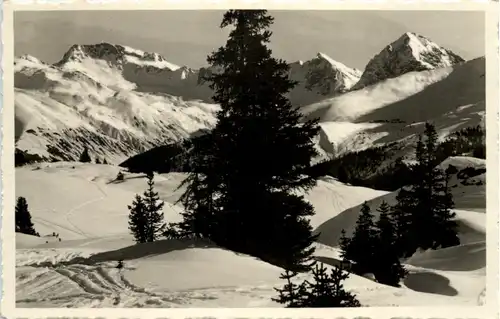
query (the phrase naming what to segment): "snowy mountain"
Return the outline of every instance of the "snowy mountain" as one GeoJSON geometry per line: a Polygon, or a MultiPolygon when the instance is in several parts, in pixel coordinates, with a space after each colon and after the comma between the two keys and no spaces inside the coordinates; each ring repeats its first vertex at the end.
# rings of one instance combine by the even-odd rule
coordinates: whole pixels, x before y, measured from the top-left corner
{"type": "Polygon", "coordinates": [[[418,72],[411,72],[381,81],[373,85],[320,101],[301,108],[302,113],[308,118],[319,118],[321,129],[319,137],[319,146],[329,154],[338,155],[351,151],[396,142],[405,147],[399,155],[404,156],[412,152],[412,146],[418,134],[422,132],[424,121],[433,122],[441,139],[458,130],[479,125],[485,127],[485,62],[485,58],[477,58],[457,65],[418,72]]]}
{"type": "Polygon", "coordinates": [[[300,61],[290,64],[290,78],[299,83],[289,94],[290,99],[293,101],[294,105],[306,105],[325,98],[344,93],[349,90],[352,86],[358,82],[361,76],[362,72],[356,69],[350,68],[341,63],[334,60],[323,53],[318,53],[316,57],[308,61],[304,62],[300,61]]]}
{"type": "MultiPolygon", "coordinates": [[[[130,156],[148,149],[154,146],[176,142],[201,129],[210,129],[214,123],[214,112],[219,108],[210,102],[212,92],[200,78],[210,69],[194,70],[184,66],[180,67],[169,62],[159,54],[146,52],[121,45],[100,43],[92,45],[73,45],[64,55],[60,61],[52,65],[47,64],[34,57],[26,55],[15,59],[15,99],[17,127],[24,127],[24,131],[19,138],[16,145],[18,157],[45,160],[77,160],[86,145],[89,149],[92,157],[109,162],[120,162],[130,156]]],[[[359,77],[360,72],[349,68],[321,54],[309,62],[292,65],[291,77],[301,83],[289,96],[301,105],[320,100],[326,96],[332,96],[348,89],[359,77]]]]}
{"type": "Polygon", "coordinates": [[[374,84],[383,80],[396,77],[409,72],[429,70],[452,66],[465,61],[464,59],[449,50],[442,47],[423,36],[411,32],[407,32],[398,39],[387,46],[373,58],[368,63],[358,83],[351,88],[355,90],[374,84]]]}
{"type": "Polygon", "coordinates": [[[119,54],[127,51],[91,50],[86,47],[74,46],[61,61],[54,65],[47,65],[28,55],[15,60],[15,107],[16,125],[24,127],[24,132],[19,138],[16,144],[19,153],[24,152],[46,160],[52,159],[77,160],[84,147],[88,147],[93,158],[105,159],[109,162],[119,162],[131,155],[148,149],[156,145],[178,141],[201,129],[211,128],[214,124],[214,112],[218,109],[217,105],[204,103],[195,100],[185,101],[179,97],[162,93],[149,93],[137,89],[137,85],[146,83],[145,74],[171,74],[182,73],[179,77],[187,71],[182,68],[171,71],[172,65],[157,56],[144,54],[145,58],[153,56],[151,61],[135,60],[130,58],[134,55],[119,54]],[[132,82],[126,76],[134,73],[139,80],[132,82]],[[99,52],[104,59],[93,59],[99,52]]]}
{"type": "MultiPolygon", "coordinates": [[[[17,58],[15,62],[15,103],[16,125],[16,155],[20,163],[29,160],[77,160],[86,145],[92,157],[116,163],[159,145],[172,144],[189,137],[195,132],[211,128],[215,123],[214,115],[219,107],[211,102],[212,93],[201,77],[211,69],[205,68],[197,70],[175,65],[157,53],[149,53],[122,45],[102,43],[91,45],[73,45],[58,63],[50,65],[28,55],[17,58]]],[[[308,61],[290,63],[290,78],[300,83],[288,94],[291,100],[307,117],[320,117],[322,129],[317,144],[320,155],[315,162],[341,153],[365,148],[372,144],[396,141],[406,143],[419,129],[418,122],[437,120],[445,123],[436,127],[443,135],[464,126],[481,123],[484,116],[484,58],[456,65],[459,57],[424,38],[408,32],[373,59],[364,72],[350,68],[322,53],[308,61]],[[434,106],[420,110],[420,104],[425,100],[424,104],[434,106]],[[400,121],[391,125],[379,121],[400,121]],[[451,90],[455,94],[441,94],[451,90]]]]}
{"type": "Polygon", "coordinates": [[[114,45],[103,42],[99,44],[89,45],[73,45],[64,55],[62,59],[55,65],[63,65],[72,62],[82,62],[86,59],[95,59],[104,60],[114,65],[124,69],[132,67],[149,67],[153,69],[166,69],[172,71],[174,71],[180,68],[179,66],[172,64],[165,60],[165,58],[158,54],[146,52],[121,45],[114,45]]]}

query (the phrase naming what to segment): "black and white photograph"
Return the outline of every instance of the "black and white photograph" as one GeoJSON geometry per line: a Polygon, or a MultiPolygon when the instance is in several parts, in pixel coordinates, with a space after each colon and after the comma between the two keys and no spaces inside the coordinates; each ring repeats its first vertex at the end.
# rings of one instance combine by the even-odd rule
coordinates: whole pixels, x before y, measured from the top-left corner
{"type": "Polygon", "coordinates": [[[486,11],[434,10],[319,10],[221,9],[213,10],[92,10],[14,11],[13,16],[13,104],[14,124],[13,135],[15,194],[11,208],[15,221],[15,308],[335,308],[378,307],[452,307],[484,305],[487,291],[487,214],[499,214],[486,209],[487,167],[486,163],[487,49],[486,32],[486,11]]]}

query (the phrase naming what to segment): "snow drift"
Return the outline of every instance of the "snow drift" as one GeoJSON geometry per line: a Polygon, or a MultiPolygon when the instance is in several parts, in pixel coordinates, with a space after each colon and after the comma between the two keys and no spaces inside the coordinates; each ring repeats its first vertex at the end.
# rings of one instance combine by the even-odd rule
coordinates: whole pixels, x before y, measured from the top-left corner
{"type": "MultiPolygon", "coordinates": [[[[16,196],[26,196],[35,227],[42,237],[16,234],[16,303],[18,307],[282,307],[271,300],[276,294],[274,288],[284,284],[278,277],[282,270],[252,257],[233,253],[207,242],[166,240],[136,246],[127,229],[127,205],[131,202],[135,193],[141,193],[145,186],[145,177],[141,174],[125,174],[125,181],[116,181],[115,177],[120,169],[116,166],[65,162],[24,166],[16,169],[16,196]],[[115,268],[121,258],[126,266],[121,270],[115,268]],[[60,241],[50,235],[54,232],[59,233],[60,241]]],[[[410,273],[402,288],[394,288],[379,284],[369,279],[353,275],[346,281],[345,286],[356,294],[364,306],[475,305],[478,299],[473,294],[484,289],[484,245],[477,241],[440,251],[424,252],[408,261],[410,273]]],[[[338,260],[340,252],[331,239],[337,231],[333,224],[348,228],[352,226],[356,216],[359,205],[365,200],[374,203],[393,194],[360,187],[347,186],[329,177],[323,177],[305,197],[315,207],[316,215],[311,218],[311,224],[323,234],[317,246],[316,257],[330,267],[338,260]]],[[[177,221],[182,207],[174,204],[183,191],[176,188],[186,175],[177,173],[156,175],[156,188],[166,204],[164,209],[166,221],[177,221]]],[[[484,213],[456,210],[459,217],[476,233],[484,237],[484,213]]],[[[447,163],[466,168],[472,163],[485,164],[475,159],[463,158],[451,158],[447,163]]],[[[478,199],[477,206],[484,205],[484,186],[456,187],[466,193],[475,188],[483,189],[482,205],[478,199]]],[[[307,279],[311,275],[303,274],[297,280],[307,279]]]]}

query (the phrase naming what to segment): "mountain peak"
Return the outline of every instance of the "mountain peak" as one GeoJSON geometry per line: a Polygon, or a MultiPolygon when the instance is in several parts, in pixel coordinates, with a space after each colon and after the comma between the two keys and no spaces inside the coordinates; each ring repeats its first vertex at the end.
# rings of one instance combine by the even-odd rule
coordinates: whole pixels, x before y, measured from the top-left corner
{"type": "Polygon", "coordinates": [[[308,83],[307,86],[312,87],[322,86],[321,94],[326,95],[334,93],[341,93],[346,91],[358,81],[361,75],[361,71],[349,67],[333,59],[324,53],[319,52],[314,59],[307,62],[309,65],[309,72],[306,78],[308,83]]]}
{"type": "Polygon", "coordinates": [[[353,70],[355,74],[356,73],[358,73],[362,72],[354,68],[351,68],[340,62],[333,59],[325,53],[320,52],[316,54],[316,58],[319,59],[323,60],[329,63],[332,67],[341,70],[349,72],[347,73],[352,73],[353,70]]]}
{"type": "Polygon", "coordinates": [[[452,66],[456,64],[464,62],[465,60],[451,51],[440,46],[428,38],[413,32],[406,32],[393,42],[387,46],[373,58],[369,61],[359,82],[352,89],[359,89],[389,78],[393,78],[412,71],[421,71],[452,66]]]}
{"type": "Polygon", "coordinates": [[[168,62],[162,55],[154,52],[147,52],[118,44],[113,44],[105,42],[94,44],[75,44],[71,46],[69,50],[65,53],[63,57],[56,65],[60,66],[74,61],[80,62],[86,58],[104,60],[115,65],[122,65],[125,63],[130,63],[144,65],[161,69],[169,69],[173,71],[179,69],[179,66],[168,62]]]}
{"type": "Polygon", "coordinates": [[[290,64],[290,75],[291,79],[300,83],[293,92],[290,93],[290,97],[299,105],[303,105],[317,101],[318,97],[336,95],[346,91],[359,80],[361,73],[359,70],[353,69],[333,59],[324,53],[319,52],[311,59],[307,61],[297,61],[290,64]]]}

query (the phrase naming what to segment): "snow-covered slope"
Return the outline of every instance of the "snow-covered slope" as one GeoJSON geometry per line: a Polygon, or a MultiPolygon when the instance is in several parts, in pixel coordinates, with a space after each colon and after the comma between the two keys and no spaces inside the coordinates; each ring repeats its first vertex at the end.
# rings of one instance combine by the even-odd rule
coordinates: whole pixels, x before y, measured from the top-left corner
{"type": "MultiPolygon", "coordinates": [[[[91,157],[119,163],[130,156],[156,146],[178,141],[201,129],[210,129],[214,123],[214,113],[219,107],[210,103],[212,92],[200,78],[208,69],[195,70],[174,65],[158,54],[145,52],[121,45],[101,43],[90,45],[74,45],[66,52],[61,60],[52,66],[28,55],[15,59],[15,103],[16,125],[18,129],[17,149],[28,154],[36,155],[42,160],[77,160],[85,145],[90,148],[91,157]]],[[[294,67],[289,76],[301,83],[289,96],[301,105],[343,92],[355,83],[360,76],[360,72],[349,68],[320,53],[317,58],[294,67]]]]}
{"type": "Polygon", "coordinates": [[[433,123],[441,137],[466,127],[484,125],[485,113],[485,58],[479,58],[455,66],[425,71],[407,73],[400,76],[382,81],[374,85],[350,92],[300,108],[304,115],[309,118],[319,118],[322,130],[320,144],[322,148],[336,154],[392,142],[399,142],[403,145],[412,145],[415,135],[422,133],[425,120],[433,123]]]}
{"type": "Polygon", "coordinates": [[[24,132],[17,141],[15,148],[48,159],[77,160],[85,145],[89,147],[92,158],[106,158],[108,162],[120,162],[129,156],[148,149],[155,145],[174,142],[187,137],[198,130],[212,127],[215,123],[214,112],[219,108],[215,105],[194,101],[186,101],[174,96],[163,94],[151,94],[129,90],[125,80],[112,73],[113,68],[96,65],[85,68],[74,59],[59,67],[43,64],[31,57],[24,57],[17,60],[15,67],[16,73],[15,106],[16,125],[24,127],[24,132]]]}
{"type": "MultiPolygon", "coordinates": [[[[111,236],[127,234],[128,205],[132,202],[134,194],[143,192],[146,184],[145,175],[125,173],[125,182],[116,181],[116,177],[121,168],[111,165],[88,164],[68,162],[34,164],[16,168],[16,195],[27,198],[35,226],[41,235],[56,232],[65,240],[100,237],[104,234],[111,236]],[[108,223],[90,223],[89,220],[100,220],[104,218],[109,221],[113,220],[112,225],[108,223]]],[[[315,227],[339,213],[366,200],[381,196],[387,193],[362,187],[347,186],[329,177],[319,179],[316,186],[305,197],[315,206],[316,212],[311,221],[315,227]]],[[[155,187],[161,199],[167,203],[164,209],[165,218],[170,221],[177,221],[182,207],[175,204],[185,189],[178,187],[186,176],[184,173],[170,173],[155,176],[155,187]]]]}
{"type": "Polygon", "coordinates": [[[398,39],[386,47],[372,59],[368,63],[359,82],[351,89],[356,90],[368,86],[389,78],[393,78],[412,71],[420,71],[452,66],[458,63],[464,62],[464,59],[449,50],[442,47],[423,36],[411,32],[407,32],[398,39]]]}
{"type": "MultiPolygon", "coordinates": [[[[270,299],[277,295],[273,288],[285,284],[279,279],[280,269],[251,257],[227,251],[207,242],[166,240],[148,244],[135,245],[127,229],[127,206],[133,199],[133,194],[143,192],[145,185],[144,175],[126,174],[123,182],[114,181],[119,168],[115,166],[64,162],[23,166],[16,169],[16,196],[26,196],[35,226],[42,237],[38,238],[16,233],[16,303],[18,307],[282,307],[270,299]],[[115,268],[118,259],[123,259],[125,268],[120,271],[115,268]],[[61,241],[51,236],[52,232],[58,233],[61,241]]],[[[363,306],[476,305],[479,292],[484,288],[485,276],[481,259],[481,246],[471,244],[444,251],[418,255],[409,262],[410,274],[400,289],[376,283],[369,279],[353,275],[345,282],[345,287],[356,293],[363,306]],[[460,266],[456,265],[460,255],[460,266]]],[[[346,222],[341,217],[345,212],[366,200],[373,201],[389,193],[358,187],[350,187],[325,176],[306,196],[318,213],[312,220],[313,228],[328,223],[331,219],[346,222]]],[[[164,208],[166,221],[177,221],[182,208],[173,204],[183,191],[175,189],[186,175],[170,173],[156,176],[156,187],[166,204],[164,208]]],[[[339,259],[339,250],[333,247],[317,244],[316,257],[330,267],[339,259]]],[[[471,210],[460,215],[466,222],[480,231],[485,222],[471,210]]],[[[450,162],[458,167],[463,160],[458,158],[450,162]]],[[[309,279],[310,274],[302,274],[297,280],[309,279]]],[[[461,189],[469,193],[470,187],[461,189]]]]}
{"type": "MultiPolygon", "coordinates": [[[[440,167],[445,168],[452,164],[458,169],[458,173],[453,175],[449,183],[454,200],[456,217],[459,227],[459,236],[462,243],[458,246],[442,249],[426,251],[419,251],[405,261],[409,275],[404,281],[404,287],[417,291],[428,293],[440,298],[444,295],[465,297],[467,303],[475,301],[481,302],[480,295],[484,294],[486,282],[486,199],[486,160],[460,156],[449,158],[441,163],[440,167]]],[[[348,236],[354,231],[356,221],[360,213],[361,205],[356,205],[338,214],[314,229],[319,234],[319,247],[337,247],[341,236],[341,231],[345,230],[348,236]]],[[[376,219],[380,213],[376,210],[383,201],[391,205],[395,203],[396,192],[391,192],[366,201],[376,219]]],[[[328,262],[329,258],[323,258],[324,262],[328,262]]]]}
{"type": "MultiPolygon", "coordinates": [[[[455,210],[460,227],[460,235],[462,244],[477,242],[485,242],[486,200],[485,160],[459,156],[461,157],[450,157],[441,164],[442,167],[454,166],[460,171],[452,176],[449,182],[455,205],[455,210]],[[465,169],[469,167],[474,169],[469,172],[465,169]]],[[[322,235],[319,238],[319,242],[326,245],[334,247],[338,246],[339,239],[343,228],[349,236],[353,232],[356,221],[360,213],[361,204],[350,208],[341,212],[317,227],[316,231],[322,235]]],[[[367,201],[375,218],[378,218],[377,208],[384,200],[390,205],[395,204],[396,198],[398,191],[394,191],[380,196],[367,201]]]]}

